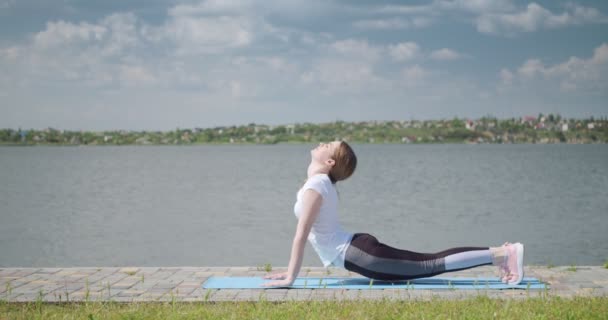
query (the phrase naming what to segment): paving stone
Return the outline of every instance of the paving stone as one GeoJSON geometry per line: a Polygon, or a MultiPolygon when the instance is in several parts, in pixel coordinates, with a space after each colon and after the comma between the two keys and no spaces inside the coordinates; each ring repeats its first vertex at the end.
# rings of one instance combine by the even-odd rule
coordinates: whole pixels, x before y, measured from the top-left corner
{"type": "Polygon", "coordinates": [[[172,291],[174,291],[176,295],[185,296],[189,295],[199,288],[195,287],[177,287],[172,291]]]}
{"type": "Polygon", "coordinates": [[[158,301],[162,294],[145,293],[141,295],[136,297],[132,297],[133,302],[145,302],[158,301]]]}
{"type": "MultiPolygon", "coordinates": [[[[202,277],[221,276],[226,276],[226,273],[222,271],[197,271],[199,272],[194,272],[194,276],[202,277]]],[[[250,273],[249,275],[251,275],[250,273]]]]}
{"type": "Polygon", "coordinates": [[[138,283],[128,289],[135,290],[147,290],[153,288],[155,288],[154,287],[156,283],[152,282],[150,283],[138,283]]]}
{"type": "Polygon", "coordinates": [[[28,285],[26,286],[22,286],[13,290],[13,292],[26,293],[37,293],[41,291],[42,285],[31,285],[33,286],[28,285]]]}
{"type": "Polygon", "coordinates": [[[266,301],[285,301],[285,298],[289,289],[274,289],[270,290],[264,290],[263,292],[262,299],[266,301]]]}
{"type": "Polygon", "coordinates": [[[191,279],[187,279],[182,282],[181,282],[179,286],[182,287],[197,287],[195,288],[201,287],[203,282],[199,281],[192,281],[191,279]]]}
{"type": "Polygon", "coordinates": [[[264,291],[262,290],[239,290],[235,296],[234,299],[236,301],[259,301],[264,299],[264,291]]]}
{"type": "Polygon", "coordinates": [[[146,274],[144,275],[151,274],[157,272],[160,268],[158,267],[140,267],[138,273],[136,274],[146,274]]]}
{"type": "MultiPolygon", "coordinates": [[[[0,268],[0,300],[4,296],[25,301],[35,301],[42,289],[44,301],[62,301],[84,297],[88,283],[89,296],[108,301],[114,297],[127,301],[130,297],[139,301],[170,300],[185,301],[224,301],[239,300],[256,301],[261,298],[270,301],[348,299],[394,299],[399,300],[443,298],[448,299],[458,299],[480,295],[496,298],[508,298],[519,299],[535,296],[559,296],[563,297],[584,296],[606,296],[608,292],[608,270],[600,267],[578,267],[576,272],[568,271],[568,267],[549,268],[541,266],[531,266],[526,268],[526,275],[536,277],[549,283],[547,290],[426,290],[404,290],[400,289],[368,290],[312,289],[275,289],[205,290],[200,287],[210,276],[254,276],[259,277],[269,274],[253,267],[163,267],[59,268],[0,268]],[[6,293],[6,285],[9,281],[12,288],[11,295],[6,293]],[[140,282],[143,274],[145,282],[140,282]],[[110,283],[110,290],[106,289],[110,283]]],[[[300,273],[300,277],[361,277],[344,269],[336,268],[304,267],[300,273]]],[[[450,275],[456,277],[496,277],[497,273],[494,267],[482,267],[458,272],[450,275]]],[[[285,271],[287,267],[274,267],[272,273],[285,271]]]]}
{"type": "Polygon", "coordinates": [[[127,281],[121,280],[120,282],[116,282],[110,286],[114,289],[127,289],[132,287],[136,284],[140,282],[131,280],[127,281]]]}
{"type": "Polygon", "coordinates": [[[202,298],[198,297],[184,297],[182,300],[182,302],[195,303],[202,303],[207,302],[200,299],[202,298]]]}
{"type": "Polygon", "coordinates": [[[10,301],[15,302],[29,302],[36,301],[37,297],[38,296],[23,294],[11,299],[10,301]]]}
{"type": "Polygon", "coordinates": [[[220,289],[215,292],[212,297],[211,301],[234,301],[235,296],[238,294],[237,290],[222,290],[220,289]]]}
{"type": "Polygon", "coordinates": [[[23,293],[17,293],[13,292],[9,294],[7,293],[2,295],[2,300],[7,301],[9,302],[14,300],[17,297],[23,295],[23,293]]]}
{"type": "Polygon", "coordinates": [[[190,297],[196,298],[200,298],[202,302],[203,301],[212,301],[212,299],[213,295],[219,291],[219,289],[206,289],[202,290],[202,289],[193,292],[190,297]]]}
{"type": "Polygon", "coordinates": [[[1,268],[0,271],[0,278],[11,275],[13,273],[17,271],[17,269],[11,268],[1,268]]]}
{"type": "Polygon", "coordinates": [[[165,282],[161,281],[157,283],[156,283],[153,288],[163,288],[172,289],[178,286],[181,282],[182,281],[176,282],[165,282]]]}
{"type": "Polygon", "coordinates": [[[203,271],[220,272],[225,272],[229,271],[230,267],[208,267],[203,271]]]}
{"type": "Polygon", "coordinates": [[[288,290],[287,295],[286,293],[285,299],[288,301],[300,301],[309,300],[313,290],[311,289],[299,289],[295,290],[288,290]]]}
{"type": "Polygon", "coordinates": [[[152,280],[163,280],[171,276],[175,272],[166,271],[162,271],[160,270],[156,272],[147,276],[146,278],[152,280]]]}
{"type": "Polygon", "coordinates": [[[133,297],[138,296],[146,292],[147,291],[141,290],[124,290],[120,292],[115,296],[122,297],[133,297]]]}
{"type": "Polygon", "coordinates": [[[41,268],[36,271],[36,273],[43,274],[52,274],[56,273],[61,270],[63,269],[61,268],[41,268]]]}
{"type": "Polygon", "coordinates": [[[147,290],[146,289],[145,293],[156,294],[157,294],[161,295],[166,293],[170,291],[170,288],[152,288],[147,290]]]}

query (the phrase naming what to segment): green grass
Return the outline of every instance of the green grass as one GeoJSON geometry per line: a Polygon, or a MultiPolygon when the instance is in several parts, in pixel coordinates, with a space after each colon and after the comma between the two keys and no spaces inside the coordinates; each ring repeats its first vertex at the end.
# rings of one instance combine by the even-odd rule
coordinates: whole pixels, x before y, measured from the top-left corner
{"type": "Polygon", "coordinates": [[[608,269],[608,260],[606,260],[603,266],[604,266],[604,268],[608,269]]]}
{"type": "Polygon", "coordinates": [[[256,269],[258,270],[256,271],[260,271],[271,272],[272,270],[272,265],[270,263],[266,263],[263,265],[258,265],[256,269]]]}
{"type": "Polygon", "coordinates": [[[479,296],[473,298],[458,300],[439,299],[406,301],[376,300],[332,301],[270,302],[263,299],[257,302],[182,303],[178,302],[154,303],[128,303],[124,304],[113,302],[51,304],[47,303],[12,303],[0,302],[0,319],[212,319],[219,318],[242,319],[423,319],[491,319],[606,319],[608,314],[608,297],[579,297],[570,299],[557,297],[516,299],[494,299],[484,296],[479,296]]]}

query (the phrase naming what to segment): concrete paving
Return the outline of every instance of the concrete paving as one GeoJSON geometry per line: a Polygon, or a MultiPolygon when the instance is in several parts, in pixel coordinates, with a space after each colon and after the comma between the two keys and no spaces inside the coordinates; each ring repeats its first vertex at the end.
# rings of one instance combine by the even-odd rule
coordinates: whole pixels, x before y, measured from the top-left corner
{"type": "MultiPolygon", "coordinates": [[[[481,295],[493,298],[516,298],[560,296],[569,298],[577,296],[608,296],[608,269],[600,266],[556,267],[526,266],[526,277],[535,277],[548,284],[547,290],[523,290],[519,289],[497,290],[482,289],[478,290],[439,290],[377,289],[373,290],[323,289],[202,289],[203,282],[210,276],[262,276],[269,274],[260,267],[87,267],[59,268],[0,268],[0,300],[11,302],[29,302],[40,301],[49,302],[104,301],[127,302],[176,301],[193,302],[246,301],[352,300],[357,299],[395,299],[399,300],[418,299],[458,299],[481,295]]],[[[315,267],[303,267],[298,277],[362,277],[343,269],[315,267]]],[[[485,266],[472,269],[444,274],[437,277],[498,277],[496,267],[485,266]]],[[[271,273],[285,271],[287,268],[274,268],[271,273]]]]}

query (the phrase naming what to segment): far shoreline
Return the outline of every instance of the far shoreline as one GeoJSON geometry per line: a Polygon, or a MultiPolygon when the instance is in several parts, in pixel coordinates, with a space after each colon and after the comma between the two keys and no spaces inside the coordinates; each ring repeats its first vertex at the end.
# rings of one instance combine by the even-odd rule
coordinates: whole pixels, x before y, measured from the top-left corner
{"type": "MultiPolygon", "coordinates": [[[[0,143],[0,147],[131,147],[135,146],[140,147],[156,147],[160,146],[183,147],[214,146],[268,146],[291,145],[312,145],[317,144],[321,141],[314,141],[312,142],[289,142],[267,143],[232,143],[228,142],[210,143],[171,144],[81,144],[29,143],[0,143]]],[[[551,142],[547,143],[543,142],[510,142],[506,143],[502,142],[471,142],[467,141],[459,142],[414,142],[410,143],[392,142],[374,142],[348,141],[347,142],[354,145],[401,145],[405,146],[424,145],[607,145],[608,142],[597,141],[593,142],[551,142]]]]}

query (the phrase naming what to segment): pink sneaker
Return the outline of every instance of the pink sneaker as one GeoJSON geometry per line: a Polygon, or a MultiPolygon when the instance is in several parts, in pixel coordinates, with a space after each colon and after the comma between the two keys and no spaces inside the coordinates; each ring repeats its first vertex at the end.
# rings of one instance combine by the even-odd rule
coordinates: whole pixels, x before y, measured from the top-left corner
{"type": "Polygon", "coordinates": [[[504,265],[500,267],[502,272],[503,270],[505,274],[501,275],[502,282],[511,285],[517,285],[523,280],[524,274],[523,262],[524,256],[524,246],[520,243],[509,244],[508,242],[503,245],[506,249],[507,254],[504,265]]]}
{"type": "Polygon", "coordinates": [[[508,251],[506,247],[511,244],[509,242],[505,242],[502,246],[505,250],[505,256],[503,262],[498,266],[499,268],[499,277],[503,283],[507,283],[509,279],[508,259],[508,251]]]}

